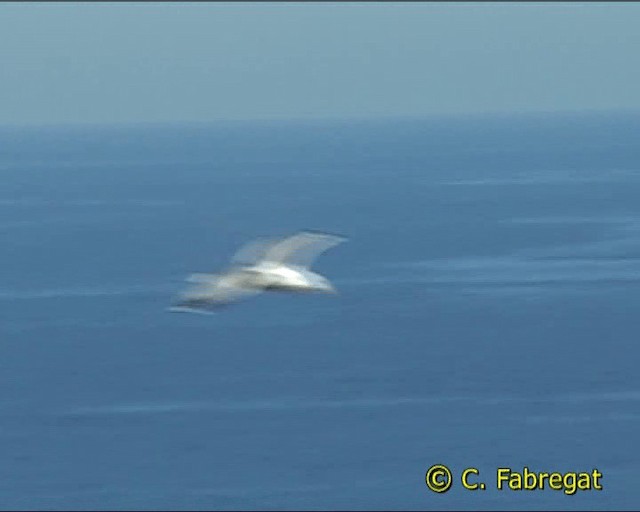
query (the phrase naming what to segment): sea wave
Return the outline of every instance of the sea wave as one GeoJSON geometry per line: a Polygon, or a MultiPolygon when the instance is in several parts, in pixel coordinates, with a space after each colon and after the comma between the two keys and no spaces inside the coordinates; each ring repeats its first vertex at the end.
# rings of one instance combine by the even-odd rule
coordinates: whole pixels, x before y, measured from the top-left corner
{"type": "Polygon", "coordinates": [[[166,284],[141,284],[137,285],[124,285],[120,286],[114,285],[103,286],[69,287],[34,289],[24,289],[20,290],[0,289],[0,300],[36,300],[83,297],[96,297],[132,295],[146,294],[160,292],[167,292],[175,290],[175,286],[171,286],[166,284]]]}
{"type": "Polygon", "coordinates": [[[525,175],[512,175],[508,177],[498,176],[488,176],[478,179],[463,179],[434,182],[424,182],[428,185],[451,186],[519,186],[588,183],[618,183],[635,182],[640,180],[640,170],[634,169],[613,169],[603,173],[591,173],[583,171],[565,170],[530,172],[525,175]]]}
{"type": "Polygon", "coordinates": [[[90,198],[84,199],[51,199],[32,197],[25,197],[21,198],[6,198],[0,199],[0,206],[15,207],[49,207],[53,206],[78,207],[128,206],[158,207],[175,206],[185,205],[185,201],[141,198],[137,198],[113,200],[94,199],[90,198]]]}
{"type": "Polygon", "coordinates": [[[365,397],[346,399],[310,399],[302,397],[283,397],[259,400],[217,401],[198,401],[147,403],[127,403],[97,406],[79,407],[64,412],[68,415],[81,416],[144,415],[153,415],[173,413],[232,412],[338,409],[371,409],[405,407],[449,405],[455,403],[483,406],[502,406],[506,404],[575,404],[640,402],[640,390],[618,391],[585,393],[545,396],[512,396],[508,395],[488,396],[442,396],[420,397],[365,397]]]}

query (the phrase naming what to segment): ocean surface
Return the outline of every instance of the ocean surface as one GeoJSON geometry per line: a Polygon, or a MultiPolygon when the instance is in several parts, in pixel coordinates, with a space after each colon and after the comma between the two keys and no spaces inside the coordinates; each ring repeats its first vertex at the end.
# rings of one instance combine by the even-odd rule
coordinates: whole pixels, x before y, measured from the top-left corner
{"type": "Polygon", "coordinates": [[[640,114],[603,113],[369,121],[224,123],[212,124],[0,128],[0,509],[638,509],[640,497],[640,114]],[[257,237],[287,235],[304,228],[348,236],[349,241],[323,254],[314,267],[338,287],[339,296],[266,294],[210,316],[166,312],[188,273],[221,270],[239,246],[257,237]],[[559,491],[497,491],[497,467],[536,471],[601,471],[603,489],[568,496],[559,491]],[[425,470],[437,463],[451,467],[454,487],[436,495],[425,486],[425,470]],[[460,471],[475,466],[488,489],[474,492],[461,488],[460,471]]]}

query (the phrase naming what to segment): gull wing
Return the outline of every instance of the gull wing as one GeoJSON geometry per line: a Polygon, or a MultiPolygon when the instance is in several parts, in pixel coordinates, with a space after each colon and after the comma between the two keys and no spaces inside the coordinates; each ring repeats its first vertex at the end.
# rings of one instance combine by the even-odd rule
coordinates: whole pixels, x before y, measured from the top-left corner
{"type": "Polygon", "coordinates": [[[264,238],[246,244],[237,251],[232,260],[232,264],[247,265],[254,265],[263,259],[270,248],[281,240],[275,239],[270,239],[264,238]]]}
{"type": "Polygon", "coordinates": [[[234,271],[229,273],[220,275],[208,274],[191,275],[189,281],[198,283],[198,286],[191,288],[181,295],[179,300],[173,309],[178,310],[211,310],[237,301],[261,293],[262,289],[252,286],[252,276],[242,271],[234,271]]]}
{"type": "Polygon", "coordinates": [[[309,267],[319,255],[331,248],[347,240],[340,236],[316,232],[310,232],[306,231],[294,235],[278,242],[272,244],[266,249],[263,260],[268,262],[281,264],[296,265],[304,267],[309,267]]]}

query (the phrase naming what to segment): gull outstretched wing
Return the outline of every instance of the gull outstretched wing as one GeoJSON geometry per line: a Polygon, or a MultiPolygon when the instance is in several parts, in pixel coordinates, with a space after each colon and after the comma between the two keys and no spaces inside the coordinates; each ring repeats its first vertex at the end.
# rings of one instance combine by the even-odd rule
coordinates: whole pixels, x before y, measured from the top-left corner
{"type": "Polygon", "coordinates": [[[347,240],[340,236],[316,232],[305,231],[294,235],[278,242],[273,243],[267,247],[263,257],[264,261],[268,262],[306,267],[310,266],[320,254],[337,245],[347,240]]]}
{"type": "Polygon", "coordinates": [[[191,275],[189,281],[198,283],[197,287],[192,287],[181,295],[177,303],[173,306],[172,310],[212,310],[260,293],[263,289],[253,286],[252,275],[241,271],[220,275],[207,274],[191,275]]]}
{"type": "Polygon", "coordinates": [[[233,257],[232,262],[233,264],[242,265],[254,265],[264,258],[265,255],[270,248],[282,240],[276,239],[272,239],[262,238],[249,243],[248,243],[239,249],[233,257]]]}

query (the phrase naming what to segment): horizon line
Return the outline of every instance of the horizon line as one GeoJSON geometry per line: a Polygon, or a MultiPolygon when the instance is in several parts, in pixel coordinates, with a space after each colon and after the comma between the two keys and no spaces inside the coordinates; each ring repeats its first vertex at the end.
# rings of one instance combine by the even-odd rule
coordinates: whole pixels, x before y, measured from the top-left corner
{"type": "Polygon", "coordinates": [[[224,118],[205,120],[164,120],[90,121],[55,121],[7,123],[0,123],[0,129],[74,128],[91,127],[130,127],[207,126],[221,125],[290,124],[327,124],[420,121],[473,120],[492,119],[550,117],[554,116],[567,117],[618,115],[640,115],[640,107],[633,107],[627,108],[618,107],[614,108],[589,108],[581,109],[489,111],[463,113],[459,112],[414,114],[339,116],[279,117],[244,118],[224,118]]]}

